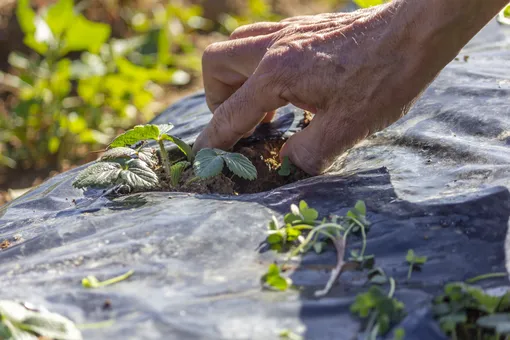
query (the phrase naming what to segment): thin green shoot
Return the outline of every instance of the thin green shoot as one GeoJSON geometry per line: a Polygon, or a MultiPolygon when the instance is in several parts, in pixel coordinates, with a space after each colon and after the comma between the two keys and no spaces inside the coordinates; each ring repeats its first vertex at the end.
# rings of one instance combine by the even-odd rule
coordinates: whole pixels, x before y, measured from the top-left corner
{"type": "Polygon", "coordinates": [[[501,272],[497,273],[490,273],[477,276],[469,279],[464,282],[471,284],[480,281],[488,279],[497,278],[501,278],[508,277],[508,273],[506,272],[501,272]]]}
{"type": "Polygon", "coordinates": [[[121,275],[101,282],[94,276],[86,276],[88,277],[82,279],[82,286],[86,288],[98,288],[107,286],[112,285],[125,280],[129,278],[134,272],[134,270],[131,270],[121,275]]]}

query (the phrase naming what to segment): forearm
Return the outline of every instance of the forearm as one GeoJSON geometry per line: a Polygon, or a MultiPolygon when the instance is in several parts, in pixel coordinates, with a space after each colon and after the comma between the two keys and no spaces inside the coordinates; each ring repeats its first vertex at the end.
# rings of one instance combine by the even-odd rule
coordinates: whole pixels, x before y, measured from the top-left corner
{"type": "Polygon", "coordinates": [[[471,38],[480,30],[507,4],[509,0],[394,0],[392,5],[397,16],[404,21],[409,33],[425,48],[435,55],[450,61],[471,38]]]}

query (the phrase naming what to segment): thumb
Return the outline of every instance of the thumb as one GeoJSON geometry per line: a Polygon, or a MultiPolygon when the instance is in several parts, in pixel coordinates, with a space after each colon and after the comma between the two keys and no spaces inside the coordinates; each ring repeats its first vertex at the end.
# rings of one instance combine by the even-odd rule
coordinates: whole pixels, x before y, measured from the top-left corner
{"type": "Polygon", "coordinates": [[[288,156],[292,163],[310,175],[318,175],[323,173],[333,164],[337,157],[350,147],[355,144],[358,139],[354,137],[358,134],[352,130],[356,125],[338,121],[338,114],[334,114],[330,112],[318,112],[307,127],[289,138],[280,151],[280,157],[288,156]]]}

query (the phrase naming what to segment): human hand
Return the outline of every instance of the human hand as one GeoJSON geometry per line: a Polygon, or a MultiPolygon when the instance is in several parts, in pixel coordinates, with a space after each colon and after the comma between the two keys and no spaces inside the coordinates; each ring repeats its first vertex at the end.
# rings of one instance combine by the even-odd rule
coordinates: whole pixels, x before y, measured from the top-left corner
{"type": "Polygon", "coordinates": [[[386,127],[404,115],[418,96],[444,66],[452,59],[468,39],[461,36],[452,44],[450,36],[443,39],[436,26],[414,20],[421,15],[428,4],[415,5],[415,16],[409,14],[409,8],[402,12],[403,1],[395,1],[387,4],[350,13],[338,13],[290,18],[277,23],[260,23],[239,28],[232,35],[229,41],[213,44],[205,51],[203,59],[204,84],[208,106],[214,114],[212,120],[198,138],[194,146],[195,151],[204,147],[231,148],[239,139],[252,133],[258,123],[270,121],[276,109],[290,103],[316,114],[310,125],[290,138],[282,148],[280,156],[288,156],[294,165],[313,175],[324,172],[339,155],[367,136],[386,127]]]}

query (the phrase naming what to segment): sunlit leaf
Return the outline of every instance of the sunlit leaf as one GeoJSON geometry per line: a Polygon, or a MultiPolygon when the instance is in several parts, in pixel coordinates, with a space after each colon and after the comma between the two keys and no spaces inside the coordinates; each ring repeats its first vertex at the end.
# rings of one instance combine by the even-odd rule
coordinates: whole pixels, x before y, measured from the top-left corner
{"type": "Polygon", "coordinates": [[[25,35],[33,35],[36,29],[35,24],[35,19],[36,15],[34,10],[30,7],[30,0],[17,0],[16,16],[19,24],[22,30],[25,35]]]}
{"type": "Polygon", "coordinates": [[[147,124],[149,125],[138,125],[115,138],[110,144],[109,147],[112,148],[124,146],[129,146],[137,143],[144,140],[152,139],[157,140],[160,134],[160,131],[157,125],[147,124]]]}
{"type": "Polygon", "coordinates": [[[354,4],[355,2],[359,7],[364,8],[371,7],[383,4],[387,1],[385,0],[354,0],[354,4]]]}
{"type": "Polygon", "coordinates": [[[262,277],[262,281],[265,287],[276,290],[284,291],[288,289],[291,283],[290,279],[283,277],[280,273],[280,268],[275,264],[271,264],[268,269],[267,273],[262,277]]]}
{"type": "Polygon", "coordinates": [[[66,33],[62,50],[62,54],[74,51],[80,51],[87,50],[92,53],[98,53],[102,45],[107,41],[110,36],[111,30],[110,26],[106,24],[93,22],[88,20],[82,15],[78,15],[73,19],[73,23],[68,29],[66,33]]]}
{"type": "Polygon", "coordinates": [[[58,37],[72,24],[75,19],[75,15],[73,11],[73,0],[60,0],[52,6],[51,5],[46,14],[45,19],[54,36],[58,37]]]}
{"type": "Polygon", "coordinates": [[[55,154],[59,149],[60,145],[60,140],[58,137],[54,136],[53,136],[49,139],[48,146],[48,150],[51,154],[55,154]]]}

